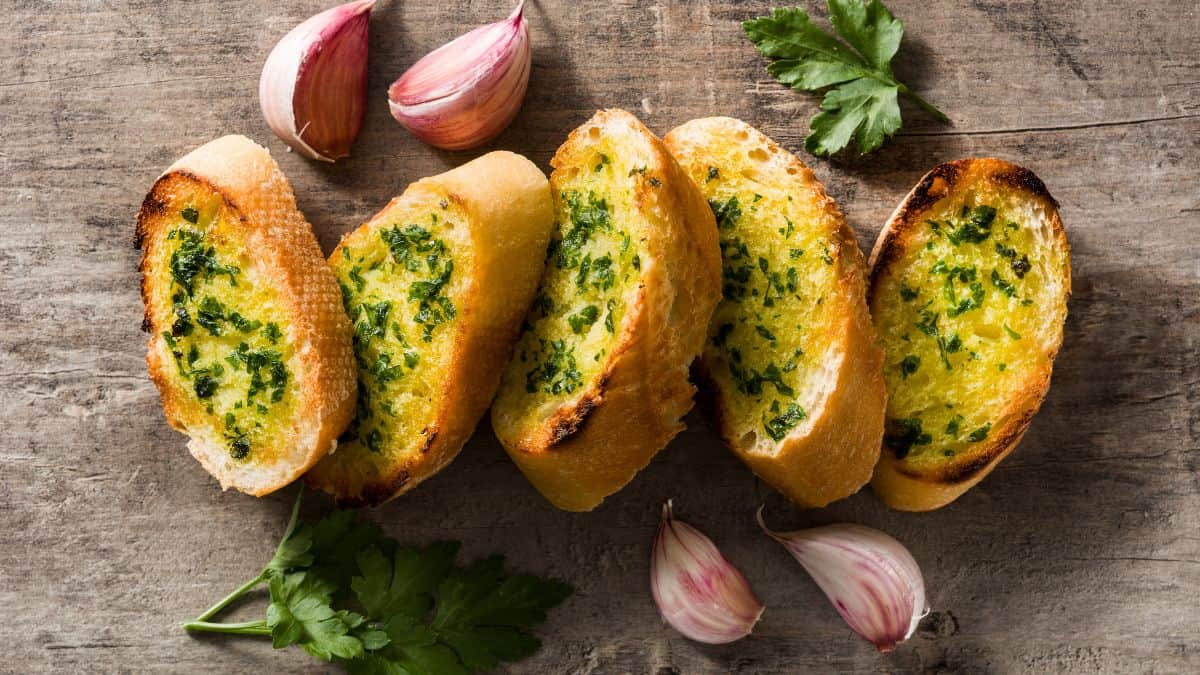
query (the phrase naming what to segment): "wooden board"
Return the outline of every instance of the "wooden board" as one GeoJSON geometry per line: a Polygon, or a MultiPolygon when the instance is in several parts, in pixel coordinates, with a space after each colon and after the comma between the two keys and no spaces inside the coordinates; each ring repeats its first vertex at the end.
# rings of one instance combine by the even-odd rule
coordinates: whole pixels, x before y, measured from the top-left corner
{"type": "MultiPolygon", "coordinates": [[[[874,156],[806,159],[839,202],[866,248],[895,204],[929,167],[952,158],[995,154],[1035,169],[1061,203],[1074,254],[1074,297],[1051,392],[1023,445],[984,482],[950,507],[925,516],[889,512],[868,491],[822,511],[800,512],[753,478],[697,421],[623,492],[589,515],[558,513],[531,490],[484,425],[455,464],[408,497],[368,514],[402,540],[462,539],[467,558],[503,551],[516,566],[569,579],[579,592],[544,628],[545,648],[512,672],[544,673],[861,672],[1200,672],[1200,94],[1200,12],[1187,1],[1054,3],[1036,0],[890,1],[908,28],[896,71],[955,120],[945,127],[906,105],[902,134],[874,156]],[[770,522],[782,528],[846,520],[878,526],[906,542],[924,569],[933,611],[913,640],[882,656],[850,632],[798,566],[756,529],[752,512],[765,501],[770,522]],[[647,589],[648,555],[660,503],[670,496],[684,519],[707,531],[747,575],[769,607],[753,638],[719,649],[692,644],[661,624],[647,589]]],[[[7,34],[0,44],[0,590],[8,638],[0,672],[311,672],[320,666],[298,650],[276,653],[262,641],[189,638],[177,627],[262,565],[282,528],[292,491],[261,500],[221,491],[184,450],[184,439],[167,427],[145,370],[132,221],[141,197],[170,161],[215,136],[239,131],[271,147],[327,249],[409,183],[497,147],[523,152],[543,166],[567,132],[599,107],[627,107],[660,133],[692,117],[726,113],[745,119],[796,150],[818,101],[775,84],[738,25],[767,9],[766,2],[584,2],[541,0],[528,6],[535,51],[530,94],[516,123],[486,149],[454,154],[425,148],[389,118],[384,89],[407,65],[448,38],[506,13],[500,2],[382,2],[372,21],[370,100],[365,128],[351,158],[328,167],[288,154],[261,121],[256,94],[260,65],[276,39],[324,2],[5,1],[0,11],[7,34]]]]}

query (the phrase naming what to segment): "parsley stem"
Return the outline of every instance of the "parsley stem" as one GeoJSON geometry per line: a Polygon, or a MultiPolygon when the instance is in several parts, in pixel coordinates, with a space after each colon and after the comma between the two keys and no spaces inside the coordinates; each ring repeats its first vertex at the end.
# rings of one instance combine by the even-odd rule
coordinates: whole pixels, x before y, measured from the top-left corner
{"type": "Polygon", "coordinates": [[[942,123],[950,123],[949,118],[942,112],[931,104],[909,89],[906,85],[897,83],[899,92],[909,98],[921,108],[932,115],[942,123]]]}
{"type": "Polygon", "coordinates": [[[260,574],[245,583],[230,593],[224,598],[215,604],[191,622],[184,624],[185,628],[191,623],[202,623],[206,622],[230,604],[235,601],[246,593],[266,580],[268,572],[264,569],[260,574]]]}
{"type": "Polygon", "coordinates": [[[245,635],[269,636],[273,633],[267,624],[266,620],[260,620],[238,623],[224,623],[195,620],[183,624],[183,628],[190,632],[206,632],[245,635]]]}

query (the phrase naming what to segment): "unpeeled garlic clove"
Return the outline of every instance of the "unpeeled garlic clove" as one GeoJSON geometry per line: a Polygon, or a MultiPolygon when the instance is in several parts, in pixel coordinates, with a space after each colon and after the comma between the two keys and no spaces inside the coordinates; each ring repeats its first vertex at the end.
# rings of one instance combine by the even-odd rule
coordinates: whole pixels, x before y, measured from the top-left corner
{"type": "Polygon", "coordinates": [[[710,539],[693,527],[674,518],[671,501],[664,505],[659,529],[655,539],[651,565],[651,588],[653,596],[665,621],[686,637],[703,643],[725,644],[749,635],[765,609],[740,571],[725,559],[710,539]]]}
{"type": "Polygon", "coordinates": [[[472,148],[491,140],[510,124],[519,110],[527,89],[531,68],[531,50],[528,26],[523,16],[523,0],[508,18],[470,31],[423,57],[390,86],[388,93],[390,111],[396,120],[421,140],[436,147],[452,150],[472,148]]]}
{"type": "Polygon", "coordinates": [[[279,41],[266,60],[259,82],[260,105],[267,123],[277,136],[295,150],[310,158],[330,162],[347,155],[361,127],[366,101],[369,17],[376,0],[357,0],[320,13],[299,24],[279,41]]]}
{"type": "Polygon", "coordinates": [[[927,613],[924,581],[918,565],[907,549],[899,542],[883,532],[857,524],[838,524],[785,533],[773,532],[764,524],[761,507],[758,512],[758,523],[766,533],[784,546],[807,571],[853,630],[872,643],[882,652],[889,652],[899,643],[911,636],[920,621],[927,613]]]}

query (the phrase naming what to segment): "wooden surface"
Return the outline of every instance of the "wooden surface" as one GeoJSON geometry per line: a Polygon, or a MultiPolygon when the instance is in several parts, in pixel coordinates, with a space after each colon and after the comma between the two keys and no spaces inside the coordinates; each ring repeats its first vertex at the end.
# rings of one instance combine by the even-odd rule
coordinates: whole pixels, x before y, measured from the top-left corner
{"type": "MultiPolygon", "coordinates": [[[[865,248],[910,186],[933,164],[970,155],[997,155],[1033,168],[1059,200],[1073,250],[1075,294],[1049,398],[1021,447],[976,489],[942,511],[924,515],[890,513],[868,491],[819,512],[799,512],[753,477],[696,421],[625,490],[590,515],[556,512],[525,483],[484,424],[454,465],[409,496],[368,514],[402,540],[462,539],[467,558],[500,550],[521,568],[568,578],[579,591],[544,628],[545,648],[513,673],[1051,672],[1197,672],[1200,668],[1200,103],[1200,14],[1191,1],[1105,2],[890,0],[908,30],[896,71],[955,120],[944,127],[907,105],[902,134],[874,156],[819,160],[802,155],[839,201],[865,248]],[[878,526],[907,543],[924,570],[933,612],[913,640],[882,656],[850,632],[799,567],[753,525],[753,510],[765,501],[769,520],[779,528],[846,520],[878,526]],[[647,588],[648,555],[661,501],[674,496],[681,517],[706,531],[744,571],[769,607],[753,638],[719,649],[689,643],[660,623],[647,588]]],[[[190,148],[225,133],[242,132],[272,148],[326,250],[410,182],[496,147],[523,152],[543,166],[567,132],[601,106],[627,107],[660,133],[694,116],[739,116],[796,150],[818,100],[773,83],[738,23],[767,9],[765,2],[534,2],[528,9],[535,49],[530,92],[517,122],[489,147],[471,153],[440,153],[418,143],[388,117],[384,88],[420,55],[466,29],[504,15],[503,2],[382,2],[372,21],[370,100],[365,127],[351,158],[329,167],[286,153],[259,117],[258,71],[274,40],[325,2],[97,0],[51,3],[3,0],[0,65],[0,602],[5,618],[2,672],[311,672],[320,666],[298,650],[275,652],[263,641],[190,638],[177,627],[263,564],[283,525],[293,490],[261,500],[218,490],[166,424],[145,370],[132,224],[137,204],[160,171],[190,148]]]]}

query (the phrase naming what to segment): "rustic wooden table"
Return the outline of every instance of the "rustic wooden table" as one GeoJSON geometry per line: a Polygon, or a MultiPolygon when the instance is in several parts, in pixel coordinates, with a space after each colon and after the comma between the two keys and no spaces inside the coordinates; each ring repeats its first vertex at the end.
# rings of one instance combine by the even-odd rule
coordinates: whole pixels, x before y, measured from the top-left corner
{"type": "MultiPolygon", "coordinates": [[[[889,512],[868,491],[823,510],[802,513],[758,482],[696,421],[623,492],[589,515],[556,512],[529,487],[483,425],[455,464],[416,492],[368,515],[403,540],[462,539],[467,558],[502,551],[516,566],[569,579],[579,591],[544,627],[545,648],[512,672],[544,673],[855,672],[1195,672],[1200,670],[1200,116],[1200,13],[1190,1],[1059,3],[1035,0],[889,1],[908,29],[896,70],[955,120],[943,126],[908,106],[902,133],[873,157],[806,157],[868,247],[890,210],[929,167],[952,158],[995,154],[1035,169],[1061,203],[1074,255],[1074,296],[1050,395],[1019,450],[973,491],[942,511],[923,515],[889,512]],[[880,655],[850,632],[800,568],[756,529],[752,512],[765,501],[772,522],[787,527],[846,520],[878,526],[906,542],[924,569],[933,613],[895,654],[880,655]],[[770,607],[752,638],[719,649],[690,643],[661,624],[647,589],[648,555],[661,501],[669,497],[740,565],[770,607]]],[[[523,152],[543,166],[567,132],[601,106],[629,108],[660,133],[692,117],[727,113],[748,120],[791,149],[799,149],[817,100],[774,83],[738,25],[768,8],[765,2],[534,2],[528,9],[535,50],[531,90],[517,122],[486,149],[468,153],[439,153],[417,142],[388,117],[384,88],[420,55],[466,29],[504,15],[506,2],[382,2],[372,18],[370,99],[364,131],[349,159],[327,167],[286,152],[261,121],[256,94],[259,69],[274,40],[327,2],[96,0],[4,0],[0,64],[0,602],[5,618],[2,672],[312,672],[321,665],[297,650],[275,653],[266,642],[191,638],[177,626],[260,566],[281,531],[293,490],[261,500],[219,490],[166,425],[144,365],[132,221],[143,194],[169,162],[204,141],[232,131],[246,134],[273,149],[326,249],[410,183],[496,147],[523,152]]]]}

